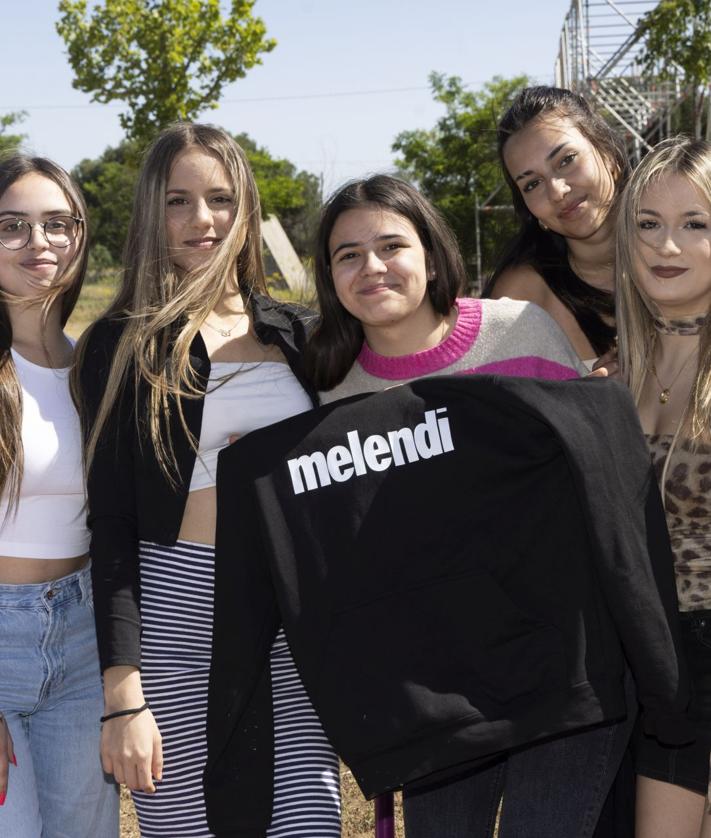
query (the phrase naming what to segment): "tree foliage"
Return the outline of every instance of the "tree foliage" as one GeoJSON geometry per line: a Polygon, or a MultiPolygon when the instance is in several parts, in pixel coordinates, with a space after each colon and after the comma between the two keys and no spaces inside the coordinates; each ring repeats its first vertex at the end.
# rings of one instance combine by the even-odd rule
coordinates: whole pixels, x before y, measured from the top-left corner
{"type": "Polygon", "coordinates": [[[264,148],[259,146],[247,135],[243,133],[236,136],[237,141],[245,151],[250,163],[259,191],[264,217],[272,213],[277,215],[297,252],[303,257],[311,253],[319,218],[321,199],[321,192],[319,179],[311,173],[297,170],[296,166],[287,159],[275,158],[264,148]]]}
{"type": "Polygon", "coordinates": [[[67,46],[69,61],[75,75],[74,87],[92,95],[92,101],[106,103],[117,100],[126,104],[127,110],[119,118],[128,138],[145,145],[159,129],[176,120],[192,120],[205,109],[216,107],[224,85],[243,77],[248,69],[261,62],[260,54],[272,50],[277,42],[267,38],[264,22],[251,14],[255,0],[231,0],[230,13],[223,16],[220,0],[99,0],[88,13],[86,0],[60,0],[57,30],[67,46]]]}
{"type": "MultiPolygon", "coordinates": [[[[496,148],[496,125],[516,93],[531,82],[525,75],[506,80],[496,75],[478,91],[466,90],[460,78],[433,73],[430,80],[434,99],[444,105],[445,113],[431,130],[413,130],[400,133],[394,141],[393,150],[401,154],[395,163],[405,176],[413,180],[427,197],[442,211],[457,235],[472,282],[476,279],[476,202],[482,203],[501,185],[502,179],[496,148]]],[[[512,213],[485,211],[480,214],[481,228],[481,254],[484,271],[491,268],[504,237],[512,235],[515,229],[512,213]]],[[[508,205],[511,199],[505,186],[491,203],[508,205]]]]}
{"type": "MultiPolygon", "coordinates": [[[[125,141],[116,147],[109,147],[99,158],[82,160],[71,172],[85,193],[89,215],[89,226],[92,243],[105,249],[115,261],[119,261],[132,211],[133,193],[138,171],[137,154],[135,144],[125,141]]],[[[290,161],[273,157],[246,134],[239,134],[236,139],[243,148],[253,170],[261,198],[264,216],[272,212],[278,216],[298,253],[303,256],[309,254],[318,219],[320,204],[319,180],[313,175],[297,169],[290,161]]]]}
{"type": "Polygon", "coordinates": [[[26,112],[22,111],[8,113],[0,116],[0,154],[8,153],[19,148],[22,144],[25,138],[25,134],[8,133],[8,130],[24,120],[26,116],[26,112]]]}
{"type": "Polygon", "coordinates": [[[641,60],[644,73],[664,79],[682,80],[687,83],[692,94],[694,105],[694,132],[699,137],[701,133],[701,117],[704,92],[701,87],[707,88],[711,79],[711,0],[663,0],[643,17],[638,24],[637,33],[646,40],[641,60]]]}
{"type": "Polygon", "coordinates": [[[88,209],[90,238],[92,245],[99,245],[117,262],[119,261],[132,212],[133,193],[137,176],[136,147],[125,140],[119,146],[107,148],[101,156],[95,159],[83,159],[72,171],[73,176],[83,190],[88,209]]]}

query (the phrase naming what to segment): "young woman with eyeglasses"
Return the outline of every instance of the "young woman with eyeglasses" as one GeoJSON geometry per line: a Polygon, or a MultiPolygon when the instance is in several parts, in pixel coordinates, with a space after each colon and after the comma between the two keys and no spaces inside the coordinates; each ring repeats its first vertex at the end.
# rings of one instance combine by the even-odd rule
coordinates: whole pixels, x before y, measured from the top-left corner
{"type": "MultiPolygon", "coordinates": [[[[139,176],[125,252],[125,267],[118,297],[79,344],[77,390],[85,421],[89,511],[97,624],[106,702],[101,749],[104,767],[133,791],[143,837],[197,838],[212,835],[206,821],[202,784],[206,753],[205,727],[212,626],[217,454],[233,437],[313,407],[315,398],[301,370],[300,351],[306,336],[302,310],[267,297],[262,263],[259,196],[245,155],[225,131],[211,126],[179,123],[162,132],[148,151],[139,176]]],[[[273,785],[273,813],[268,835],[340,837],[338,764],[300,681],[282,632],[272,648],[271,667],[277,757],[273,785]]],[[[234,544],[234,562],[240,562],[240,543],[234,544]]]]}
{"type": "Polygon", "coordinates": [[[85,208],[80,192],[63,170],[48,160],[17,155],[0,162],[0,828],[0,835],[27,838],[43,835],[89,838],[118,836],[118,788],[103,775],[99,756],[100,714],[103,705],[91,591],[79,420],[70,395],[68,376],[74,349],[63,328],[78,298],[86,268],[85,208]]]}

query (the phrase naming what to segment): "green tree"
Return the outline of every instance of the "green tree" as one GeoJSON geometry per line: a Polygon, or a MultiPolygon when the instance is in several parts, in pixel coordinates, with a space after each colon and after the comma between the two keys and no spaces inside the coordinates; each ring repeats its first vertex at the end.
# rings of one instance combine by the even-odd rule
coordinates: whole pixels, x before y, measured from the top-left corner
{"type": "MultiPolygon", "coordinates": [[[[708,87],[711,80],[711,0],[663,0],[642,18],[638,24],[637,33],[645,42],[641,59],[643,71],[647,74],[661,79],[686,81],[693,103],[693,129],[695,136],[701,137],[704,98],[708,97],[708,87]]],[[[707,121],[707,133],[711,128],[711,122],[707,121]]]]}
{"type": "Polygon", "coordinates": [[[9,129],[23,121],[27,114],[22,110],[17,112],[11,112],[0,116],[0,154],[14,150],[20,147],[25,138],[24,134],[7,133],[9,129]]]}
{"type": "Polygon", "coordinates": [[[144,146],[160,128],[175,120],[192,120],[206,108],[216,108],[223,86],[245,76],[247,70],[261,62],[260,53],[272,51],[277,42],[267,38],[264,22],[251,14],[255,0],[232,0],[229,14],[223,16],[220,0],[101,0],[87,12],[87,0],[60,0],[57,30],[67,46],[69,61],[75,75],[73,87],[92,94],[92,100],[104,103],[119,100],[128,107],[119,120],[128,137],[144,146]]]}
{"type": "Polygon", "coordinates": [[[260,146],[246,134],[242,133],[235,137],[247,155],[259,190],[263,215],[276,214],[299,255],[305,257],[311,253],[318,223],[321,203],[320,180],[310,172],[298,171],[293,163],[286,159],[272,157],[268,150],[260,146]]]}
{"type": "Polygon", "coordinates": [[[137,175],[136,148],[130,142],[125,141],[116,147],[109,147],[99,158],[82,160],[71,173],[84,192],[89,216],[88,223],[92,246],[100,245],[114,261],[119,262],[132,210],[133,193],[137,175]]]}
{"type": "Polygon", "coordinates": [[[477,91],[466,90],[460,78],[431,73],[430,80],[434,99],[444,105],[445,113],[431,130],[413,130],[400,133],[393,142],[393,150],[401,154],[395,163],[402,173],[416,183],[423,193],[442,211],[457,235],[472,283],[477,282],[478,261],[484,273],[492,268],[502,241],[514,233],[515,225],[512,212],[491,211],[491,205],[511,203],[505,186],[481,213],[477,213],[477,206],[483,204],[503,182],[496,150],[496,124],[516,93],[531,81],[524,75],[507,80],[496,76],[477,91]],[[477,248],[477,214],[480,225],[481,248],[477,248]]]}

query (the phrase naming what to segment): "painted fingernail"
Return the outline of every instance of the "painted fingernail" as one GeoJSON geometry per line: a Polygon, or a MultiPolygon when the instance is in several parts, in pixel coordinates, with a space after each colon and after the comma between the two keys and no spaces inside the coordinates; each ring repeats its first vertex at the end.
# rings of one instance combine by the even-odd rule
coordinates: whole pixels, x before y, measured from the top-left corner
{"type": "Polygon", "coordinates": [[[6,797],[6,792],[2,791],[4,792],[0,792],[0,806],[4,805],[6,797]]]}
{"type": "Polygon", "coordinates": [[[17,761],[16,756],[14,753],[12,759],[12,763],[16,768],[17,766],[17,761]]]}

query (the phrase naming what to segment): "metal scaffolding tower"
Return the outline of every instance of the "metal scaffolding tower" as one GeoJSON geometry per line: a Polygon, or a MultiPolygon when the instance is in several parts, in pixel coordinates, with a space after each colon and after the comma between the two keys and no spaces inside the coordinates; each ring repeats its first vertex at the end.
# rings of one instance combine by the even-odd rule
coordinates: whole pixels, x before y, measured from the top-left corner
{"type": "Polygon", "coordinates": [[[637,32],[637,25],[643,15],[658,6],[658,0],[573,0],[563,25],[555,68],[556,85],[580,92],[607,114],[625,136],[631,157],[635,161],[656,142],[669,134],[672,114],[682,99],[682,92],[677,83],[645,78],[641,73],[639,59],[645,44],[637,32]]]}

